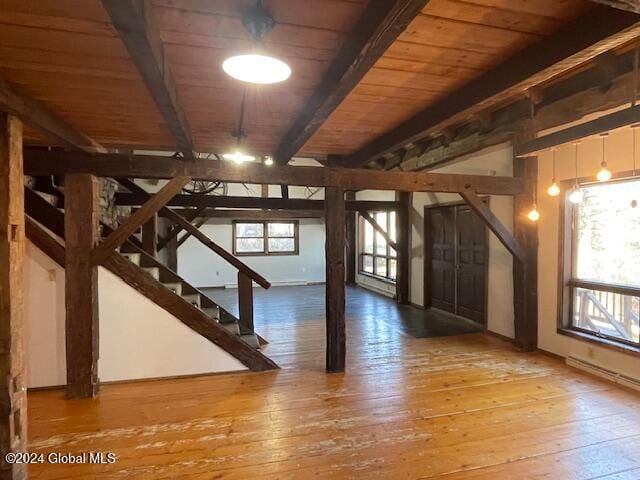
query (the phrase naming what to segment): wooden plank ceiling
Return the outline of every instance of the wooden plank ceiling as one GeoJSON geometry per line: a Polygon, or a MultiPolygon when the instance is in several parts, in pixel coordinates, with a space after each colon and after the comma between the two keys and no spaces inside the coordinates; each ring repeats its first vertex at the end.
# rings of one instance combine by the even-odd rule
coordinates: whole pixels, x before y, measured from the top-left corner
{"type": "MultiPolygon", "coordinates": [[[[528,45],[538,42],[564,24],[586,12],[593,5],[586,0],[432,0],[302,149],[304,155],[349,154],[425,107],[488,70],[528,45]]],[[[99,0],[2,0],[0,7],[0,75],[19,90],[43,102],[77,128],[105,146],[175,149],[176,144],[99,0]]],[[[239,15],[254,0],[153,0],[154,14],[176,84],[180,103],[190,123],[197,151],[223,152],[234,142],[230,134],[237,126],[243,85],[225,75],[220,65],[227,56],[249,50],[250,42],[239,15]]],[[[259,154],[272,153],[322,78],[324,72],[367,5],[367,0],[264,0],[277,22],[276,28],[265,37],[265,49],[289,62],[293,76],[281,85],[249,87],[245,123],[247,149],[259,154]]],[[[27,130],[27,141],[50,143],[34,131],[27,130]]]]}

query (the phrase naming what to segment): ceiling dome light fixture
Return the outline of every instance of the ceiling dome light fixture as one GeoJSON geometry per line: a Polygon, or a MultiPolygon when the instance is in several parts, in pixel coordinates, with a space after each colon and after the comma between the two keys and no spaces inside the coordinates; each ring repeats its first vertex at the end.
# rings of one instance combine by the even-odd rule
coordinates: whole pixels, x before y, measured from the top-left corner
{"type": "MultiPolygon", "coordinates": [[[[237,55],[226,59],[223,63],[222,68],[231,77],[244,82],[255,84],[270,84],[277,83],[287,80],[291,74],[291,68],[283,61],[271,56],[262,53],[260,48],[254,48],[254,52],[237,55]]],[[[263,6],[261,0],[258,0],[255,6],[247,11],[242,17],[243,24],[257,46],[261,43],[263,36],[274,28],[275,20],[263,6]]]]}

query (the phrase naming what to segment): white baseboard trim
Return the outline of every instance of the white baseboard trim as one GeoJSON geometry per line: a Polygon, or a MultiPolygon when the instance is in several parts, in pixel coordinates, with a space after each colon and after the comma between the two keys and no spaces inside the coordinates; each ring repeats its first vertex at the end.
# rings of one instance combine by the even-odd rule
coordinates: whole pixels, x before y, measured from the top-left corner
{"type": "Polygon", "coordinates": [[[598,366],[584,360],[571,356],[566,358],[566,364],[573,367],[603,378],[607,379],[615,383],[638,390],[640,391],[640,379],[633,378],[611,370],[598,366]]]}
{"type": "MultiPolygon", "coordinates": [[[[322,281],[316,281],[296,280],[287,281],[271,282],[271,286],[303,286],[323,284],[326,282],[322,281]]],[[[227,283],[229,284],[216,285],[200,286],[195,287],[199,289],[214,288],[235,289],[239,288],[237,283],[227,283]]],[[[252,287],[256,288],[260,287],[254,283],[252,287]]]]}

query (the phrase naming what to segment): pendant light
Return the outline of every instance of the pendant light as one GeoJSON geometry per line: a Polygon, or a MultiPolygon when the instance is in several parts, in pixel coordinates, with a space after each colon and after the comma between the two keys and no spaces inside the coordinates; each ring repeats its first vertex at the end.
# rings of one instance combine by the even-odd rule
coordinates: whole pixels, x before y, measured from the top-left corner
{"type": "Polygon", "coordinates": [[[275,21],[262,5],[262,1],[258,0],[253,8],[249,9],[241,18],[244,26],[251,36],[255,46],[251,52],[233,56],[224,61],[222,67],[227,74],[240,81],[255,84],[270,84],[277,83],[287,80],[291,74],[291,68],[283,61],[264,53],[261,44],[263,36],[274,28],[275,21]]]}
{"type": "MultiPolygon", "coordinates": [[[[636,133],[637,129],[640,125],[640,124],[635,124],[631,126],[633,133],[633,147],[632,151],[633,161],[633,178],[637,178],[636,161],[636,133]]],[[[632,199],[630,204],[632,208],[638,208],[638,199],[635,197],[632,199]]]]}
{"type": "Polygon", "coordinates": [[[601,168],[598,172],[596,176],[597,180],[601,182],[605,182],[610,180],[612,176],[611,172],[608,168],[605,152],[605,144],[608,133],[604,133],[600,135],[602,139],[602,157],[601,168]]]}
{"type": "Polygon", "coordinates": [[[534,187],[533,192],[533,206],[532,208],[527,215],[528,219],[533,222],[537,222],[540,218],[540,214],[537,208],[537,189],[538,188],[534,187]]]}
{"type": "Polygon", "coordinates": [[[578,181],[578,147],[579,143],[577,142],[573,145],[575,146],[574,153],[575,178],[574,182],[574,186],[569,196],[569,201],[574,204],[578,204],[582,201],[583,197],[583,193],[579,186],[578,181]]]}
{"type": "Polygon", "coordinates": [[[263,164],[267,166],[271,166],[274,164],[273,157],[269,156],[267,156],[264,160],[263,164]]]}
{"type": "Polygon", "coordinates": [[[556,150],[555,147],[552,151],[553,159],[553,173],[552,182],[548,189],[547,190],[548,195],[552,197],[555,197],[559,195],[560,191],[560,189],[556,181],[556,150]]]}
{"type": "Polygon", "coordinates": [[[242,149],[242,140],[247,137],[243,129],[244,118],[246,98],[247,89],[245,88],[243,92],[241,103],[238,129],[232,132],[232,136],[236,138],[236,147],[234,151],[228,152],[223,154],[223,158],[234,162],[237,164],[242,164],[246,162],[251,162],[255,160],[254,156],[245,153],[242,149]]]}

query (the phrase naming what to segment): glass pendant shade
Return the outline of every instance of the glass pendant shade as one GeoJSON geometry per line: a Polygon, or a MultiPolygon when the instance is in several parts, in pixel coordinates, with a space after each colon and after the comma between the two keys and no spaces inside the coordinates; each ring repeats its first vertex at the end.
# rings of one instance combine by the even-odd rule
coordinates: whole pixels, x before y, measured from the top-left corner
{"type": "Polygon", "coordinates": [[[532,209],[527,215],[528,219],[531,221],[535,222],[539,220],[540,216],[540,214],[538,210],[537,211],[537,207],[534,203],[534,205],[532,209]]]}
{"type": "Polygon", "coordinates": [[[255,84],[272,84],[281,82],[287,80],[291,74],[291,69],[286,63],[276,58],[269,56],[257,54],[245,54],[231,57],[225,60],[222,65],[223,69],[227,74],[236,79],[245,82],[255,84]]]}
{"type": "Polygon", "coordinates": [[[578,204],[582,201],[583,197],[583,193],[581,189],[576,186],[572,191],[569,196],[569,201],[574,204],[578,204]]]}
{"type": "Polygon", "coordinates": [[[608,168],[607,163],[608,162],[604,161],[601,164],[601,168],[597,174],[596,177],[598,181],[603,182],[609,181],[611,179],[612,175],[609,169],[608,168]]]}

